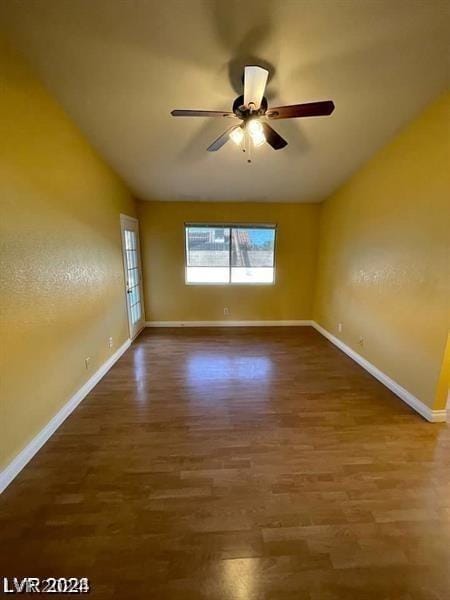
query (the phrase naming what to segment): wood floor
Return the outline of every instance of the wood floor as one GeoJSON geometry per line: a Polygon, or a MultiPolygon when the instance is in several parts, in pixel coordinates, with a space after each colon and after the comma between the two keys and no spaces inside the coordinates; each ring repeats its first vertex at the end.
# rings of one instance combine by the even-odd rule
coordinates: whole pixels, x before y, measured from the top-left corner
{"type": "Polygon", "coordinates": [[[146,330],[0,498],[0,576],[89,576],[93,598],[180,600],[449,600],[450,594],[450,433],[448,425],[427,423],[311,328],[265,328],[146,330]]]}

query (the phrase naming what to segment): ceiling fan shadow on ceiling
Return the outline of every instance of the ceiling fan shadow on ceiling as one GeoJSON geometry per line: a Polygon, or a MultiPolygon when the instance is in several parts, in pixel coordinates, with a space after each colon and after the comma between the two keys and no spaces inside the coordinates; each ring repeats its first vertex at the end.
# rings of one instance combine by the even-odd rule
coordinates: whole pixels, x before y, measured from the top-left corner
{"type": "MultiPolygon", "coordinates": [[[[256,65],[245,67],[243,80],[244,86],[244,94],[235,99],[231,111],[189,110],[172,110],[171,115],[175,117],[210,117],[229,118],[235,122],[206,149],[210,152],[218,151],[230,139],[238,145],[245,152],[250,153],[252,146],[257,147],[267,143],[275,150],[279,150],[287,146],[288,142],[275,131],[268,122],[272,120],[324,116],[331,115],[335,107],[333,101],[329,100],[269,108],[267,100],[264,95],[269,74],[268,70],[256,65]]],[[[250,157],[247,162],[252,162],[250,157]]]]}

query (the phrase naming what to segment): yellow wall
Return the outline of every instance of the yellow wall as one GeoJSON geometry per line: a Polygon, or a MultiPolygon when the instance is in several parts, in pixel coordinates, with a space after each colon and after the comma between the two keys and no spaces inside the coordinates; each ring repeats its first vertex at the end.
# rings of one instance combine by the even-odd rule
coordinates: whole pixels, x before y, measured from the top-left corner
{"type": "Polygon", "coordinates": [[[95,154],[64,114],[20,60],[5,43],[0,41],[0,234],[1,244],[0,299],[1,323],[0,470],[13,458],[102,364],[128,337],[121,252],[119,212],[134,214],[134,204],[125,188],[95,154]],[[86,371],[84,358],[91,356],[91,369],[86,371]],[[108,337],[113,336],[113,350],[108,347],[108,337]]]}
{"type": "Polygon", "coordinates": [[[381,151],[322,207],[320,243],[315,309],[315,319],[323,326],[430,407],[441,409],[445,407],[444,395],[436,396],[449,326],[449,225],[450,221],[449,114],[450,96],[446,95],[434,104],[381,151]],[[338,333],[338,322],[343,324],[342,333],[338,333]],[[364,346],[359,345],[359,336],[364,337],[364,346]]]}
{"type": "Polygon", "coordinates": [[[180,321],[199,320],[289,320],[311,319],[316,261],[319,206],[314,204],[169,202],[139,202],[139,209],[147,319],[159,321],[172,320],[180,321]],[[272,285],[238,286],[186,286],[184,279],[184,222],[277,223],[276,283],[272,285]],[[229,307],[229,317],[224,317],[223,307],[229,307]]]}

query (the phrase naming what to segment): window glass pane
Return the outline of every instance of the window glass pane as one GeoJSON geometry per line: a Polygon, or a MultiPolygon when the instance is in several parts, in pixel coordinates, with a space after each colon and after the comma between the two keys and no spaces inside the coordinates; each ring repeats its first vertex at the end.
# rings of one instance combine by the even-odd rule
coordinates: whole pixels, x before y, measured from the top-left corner
{"type": "Polygon", "coordinates": [[[186,269],[186,283],[229,283],[229,267],[188,267],[186,269]]]}
{"type": "Polygon", "coordinates": [[[274,261],[274,252],[275,230],[267,228],[232,228],[232,267],[273,267],[274,261]]]}
{"type": "Polygon", "coordinates": [[[231,272],[231,283],[273,283],[274,279],[274,269],[271,267],[232,267],[231,272]]]}
{"type": "Polygon", "coordinates": [[[136,320],[135,322],[139,321],[139,320],[141,317],[141,303],[139,302],[133,307],[135,310],[135,316],[136,320]]]}
{"type": "Polygon", "coordinates": [[[133,231],[129,230],[125,230],[124,232],[125,242],[125,249],[128,250],[136,249],[136,233],[133,231]]]}
{"type": "Polygon", "coordinates": [[[131,287],[137,285],[138,281],[138,272],[137,268],[133,268],[133,269],[128,270],[128,286],[131,287]]]}
{"type": "Polygon", "coordinates": [[[134,316],[134,323],[136,323],[141,317],[141,303],[139,302],[133,306],[134,316]]]}
{"type": "Polygon", "coordinates": [[[127,255],[127,268],[130,269],[137,267],[136,260],[136,251],[132,250],[128,250],[126,251],[127,255]]]}
{"type": "Polygon", "coordinates": [[[186,283],[220,284],[235,283],[245,284],[274,282],[274,262],[275,228],[268,227],[198,226],[187,226],[185,229],[186,241],[186,283]]]}
{"type": "Polygon", "coordinates": [[[140,303],[138,303],[130,307],[131,319],[131,320],[133,324],[137,322],[141,317],[141,307],[140,303]]]}
{"type": "Polygon", "coordinates": [[[225,227],[186,227],[186,247],[187,267],[225,267],[229,266],[229,249],[230,229],[225,227]]]}

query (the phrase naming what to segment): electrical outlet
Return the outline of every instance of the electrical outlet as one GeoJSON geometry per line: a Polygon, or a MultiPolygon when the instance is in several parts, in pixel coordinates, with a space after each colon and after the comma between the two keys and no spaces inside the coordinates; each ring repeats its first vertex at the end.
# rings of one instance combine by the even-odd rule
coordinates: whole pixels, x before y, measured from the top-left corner
{"type": "Polygon", "coordinates": [[[91,358],[90,357],[86,357],[85,360],[85,364],[86,370],[89,370],[90,366],[90,362],[91,358]]]}
{"type": "Polygon", "coordinates": [[[364,337],[360,336],[359,338],[359,342],[358,342],[360,346],[364,346],[364,341],[365,343],[364,337]]]}
{"type": "Polygon", "coordinates": [[[108,343],[110,350],[113,346],[113,338],[111,337],[109,337],[108,343]]]}
{"type": "Polygon", "coordinates": [[[340,321],[338,324],[338,332],[341,333],[342,331],[342,324],[340,321]]]}
{"type": "Polygon", "coordinates": [[[223,312],[224,316],[228,316],[229,314],[229,309],[228,307],[224,307],[223,312]]]}

